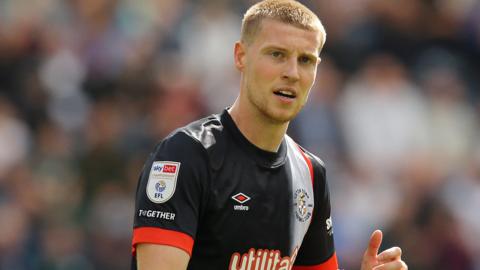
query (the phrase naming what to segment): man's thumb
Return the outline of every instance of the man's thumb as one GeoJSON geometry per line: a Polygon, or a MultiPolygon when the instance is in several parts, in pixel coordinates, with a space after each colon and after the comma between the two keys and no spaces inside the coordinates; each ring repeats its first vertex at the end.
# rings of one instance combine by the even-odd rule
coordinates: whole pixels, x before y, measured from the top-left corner
{"type": "Polygon", "coordinates": [[[375,230],[372,234],[370,238],[369,244],[367,249],[365,253],[365,255],[371,257],[376,258],[377,255],[382,241],[382,231],[380,230],[375,230]]]}

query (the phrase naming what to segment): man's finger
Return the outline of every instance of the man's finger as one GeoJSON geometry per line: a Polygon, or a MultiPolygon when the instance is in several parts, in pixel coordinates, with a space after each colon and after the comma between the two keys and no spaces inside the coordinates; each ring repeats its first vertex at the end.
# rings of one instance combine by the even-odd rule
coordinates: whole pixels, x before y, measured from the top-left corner
{"type": "Polygon", "coordinates": [[[380,265],[373,268],[372,270],[408,270],[408,267],[405,262],[404,262],[400,260],[399,261],[395,261],[383,264],[380,265]]]}
{"type": "Polygon", "coordinates": [[[382,233],[380,230],[376,230],[372,233],[367,250],[365,251],[365,255],[367,256],[376,257],[382,241],[382,233]]]}
{"type": "Polygon", "coordinates": [[[398,247],[392,247],[382,252],[378,255],[377,259],[379,263],[386,263],[395,260],[400,260],[402,254],[402,250],[398,247]]]}

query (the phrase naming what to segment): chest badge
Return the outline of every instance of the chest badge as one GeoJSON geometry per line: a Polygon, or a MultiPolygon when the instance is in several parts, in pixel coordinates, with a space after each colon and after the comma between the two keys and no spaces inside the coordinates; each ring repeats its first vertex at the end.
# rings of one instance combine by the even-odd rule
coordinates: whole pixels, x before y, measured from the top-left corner
{"type": "Polygon", "coordinates": [[[310,197],[307,192],[303,189],[297,189],[295,192],[294,197],[295,215],[297,219],[301,222],[305,222],[306,221],[311,217],[313,209],[313,204],[310,197]]]}
{"type": "Polygon", "coordinates": [[[243,204],[251,199],[251,198],[243,193],[237,193],[231,197],[233,200],[241,204],[237,205],[234,205],[234,210],[241,211],[247,211],[249,210],[249,206],[243,205],[243,204]]]}

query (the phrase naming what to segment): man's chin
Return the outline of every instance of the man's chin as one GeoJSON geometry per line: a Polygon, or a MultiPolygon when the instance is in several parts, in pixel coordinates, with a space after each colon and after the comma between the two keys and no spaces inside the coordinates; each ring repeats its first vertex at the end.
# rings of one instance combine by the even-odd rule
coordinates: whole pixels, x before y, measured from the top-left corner
{"type": "Polygon", "coordinates": [[[281,125],[282,124],[286,124],[293,120],[297,114],[298,113],[281,111],[279,112],[268,112],[266,115],[267,117],[272,123],[281,125]]]}

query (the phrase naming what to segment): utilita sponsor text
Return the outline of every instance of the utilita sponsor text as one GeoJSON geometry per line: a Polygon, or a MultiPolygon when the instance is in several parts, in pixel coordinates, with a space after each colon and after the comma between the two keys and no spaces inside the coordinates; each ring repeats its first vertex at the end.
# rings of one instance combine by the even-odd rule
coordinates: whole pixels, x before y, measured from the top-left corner
{"type": "Polygon", "coordinates": [[[281,254],[279,250],[258,249],[251,248],[248,252],[242,255],[237,252],[232,254],[228,270],[291,270],[293,266],[295,260],[298,253],[298,247],[294,249],[292,256],[287,256],[281,257],[281,254]]]}

